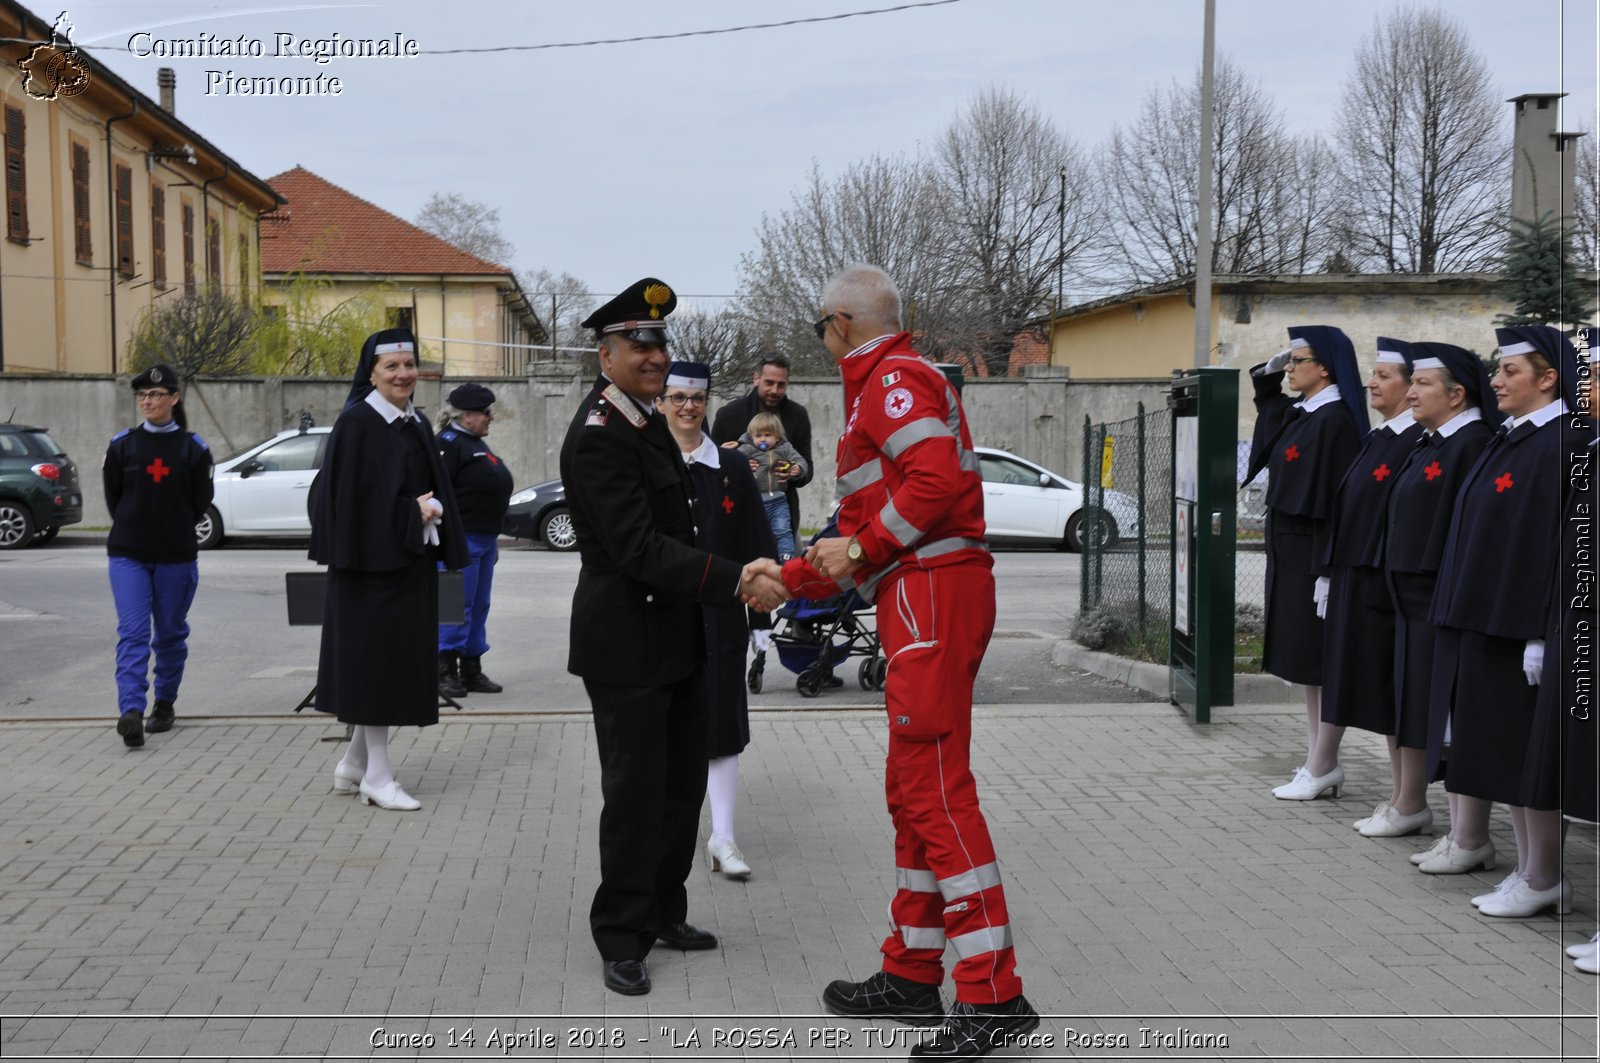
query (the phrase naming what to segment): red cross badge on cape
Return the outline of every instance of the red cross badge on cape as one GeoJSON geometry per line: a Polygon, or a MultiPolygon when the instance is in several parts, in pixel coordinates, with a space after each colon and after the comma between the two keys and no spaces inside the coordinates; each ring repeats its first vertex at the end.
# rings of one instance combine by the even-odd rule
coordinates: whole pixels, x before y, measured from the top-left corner
{"type": "Polygon", "coordinates": [[[163,459],[158,456],[153,463],[146,467],[145,470],[158,485],[164,477],[170,474],[172,470],[166,466],[163,459]]]}
{"type": "Polygon", "coordinates": [[[1297,445],[1290,445],[1284,452],[1285,462],[1293,462],[1299,459],[1301,453],[1297,445]]]}

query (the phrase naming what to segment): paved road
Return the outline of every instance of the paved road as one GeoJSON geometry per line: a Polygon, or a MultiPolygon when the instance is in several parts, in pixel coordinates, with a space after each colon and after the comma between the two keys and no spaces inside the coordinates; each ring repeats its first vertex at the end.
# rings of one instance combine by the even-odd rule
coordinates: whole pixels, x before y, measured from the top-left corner
{"type": "MultiPolygon", "coordinates": [[[[64,534],[48,547],[0,554],[0,718],[107,718],[115,705],[112,666],[116,626],[102,547],[88,537],[64,534]]],[[[215,717],[271,715],[292,709],[314,682],[320,629],[286,624],[284,573],[319,569],[305,558],[304,546],[229,546],[201,555],[201,588],[191,613],[191,656],[178,707],[182,715],[215,717]]],[[[569,712],[587,705],[580,681],[565,671],[571,596],[578,569],[578,557],[504,539],[488,633],[493,649],[485,659],[486,672],[508,688],[504,696],[471,696],[463,702],[474,712],[569,712]]],[[[1082,672],[1065,671],[1049,665],[1053,641],[1065,637],[1078,601],[1078,556],[1048,551],[998,553],[999,624],[975,694],[980,704],[1148,701],[1150,696],[1082,672]]],[[[766,686],[753,703],[758,710],[882,705],[882,693],[864,692],[855,681],[858,660],[840,668],[849,685],[811,700],[797,694],[793,675],[769,658],[766,686]]]]}

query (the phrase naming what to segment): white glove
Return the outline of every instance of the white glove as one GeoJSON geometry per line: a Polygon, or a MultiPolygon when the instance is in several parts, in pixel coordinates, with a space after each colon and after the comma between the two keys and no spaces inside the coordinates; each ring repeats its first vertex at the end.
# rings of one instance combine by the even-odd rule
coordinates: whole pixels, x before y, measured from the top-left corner
{"type": "Polygon", "coordinates": [[[751,633],[752,644],[756,652],[763,653],[769,649],[772,639],[772,629],[753,629],[751,633]]]}
{"type": "Polygon", "coordinates": [[[426,506],[432,511],[431,515],[424,524],[424,540],[426,544],[436,546],[442,544],[437,527],[442,521],[444,509],[441,503],[436,499],[427,499],[426,506]]]}
{"type": "Polygon", "coordinates": [[[1329,577],[1318,577],[1315,582],[1313,597],[1317,616],[1320,620],[1326,618],[1328,600],[1331,583],[1329,577]]]}
{"type": "Polygon", "coordinates": [[[1525,646],[1523,657],[1523,669],[1529,686],[1536,686],[1540,684],[1544,665],[1544,640],[1529,640],[1525,646]]]}
{"type": "Polygon", "coordinates": [[[1262,366],[1253,371],[1254,376],[1265,376],[1284,371],[1289,362],[1292,353],[1292,349],[1286,349],[1274,355],[1262,366]]]}

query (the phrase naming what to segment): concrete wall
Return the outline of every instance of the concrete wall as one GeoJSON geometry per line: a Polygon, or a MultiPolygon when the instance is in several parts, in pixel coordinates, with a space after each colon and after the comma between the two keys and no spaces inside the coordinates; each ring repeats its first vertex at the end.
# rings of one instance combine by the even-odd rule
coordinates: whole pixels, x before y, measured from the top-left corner
{"type": "MultiPolygon", "coordinates": [[[[1188,292],[1179,290],[1140,300],[1108,306],[1098,311],[1058,321],[1056,328],[1056,346],[1052,364],[1066,367],[1074,379],[1125,379],[1131,377],[1163,377],[1175,368],[1190,368],[1194,361],[1194,311],[1188,301],[1188,292]]],[[[1220,311],[1212,310],[1212,338],[1215,343],[1220,311]]]]}
{"type": "MultiPolygon", "coordinates": [[[[1081,477],[1083,419],[1116,420],[1133,416],[1141,399],[1149,412],[1165,408],[1165,380],[1069,381],[1063,378],[968,380],[963,397],[975,443],[1011,450],[1074,480],[1081,477]]],[[[87,525],[109,524],[97,473],[110,436],[139,420],[127,377],[85,376],[39,377],[0,374],[0,418],[45,426],[80,467],[87,525]]],[[[199,379],[183,394],[191,428],[207,439],[218,462],[298,423],[299,411],[308,410],[319,425],[331,425],[348,391],[348,380],[299,378],[199,379]]],[[[518,488],[558,477],[560,442],[590,381],[569,375],[485,380],[496,391],[496,420],[488,439],[506,462],[518,488]]],[[[789,393],[811,413],[816,477],[802,493],[804,526],[819,526],[831,508],[836,442],[844,427],[843,395],[837,380],[796,380],[789,393]]],[[[417,400],[425,409],[436,410],[442,397],[462,379],[420,381],[417,400]]],[[[714,397],[711,413],[722,404],[714,397]]]]}

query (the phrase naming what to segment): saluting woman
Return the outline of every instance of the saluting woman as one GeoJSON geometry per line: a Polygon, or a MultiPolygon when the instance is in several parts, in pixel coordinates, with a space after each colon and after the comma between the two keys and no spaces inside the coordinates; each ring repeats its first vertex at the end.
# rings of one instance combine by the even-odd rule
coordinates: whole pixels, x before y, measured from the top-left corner
{"type": "MultiPolygon", "coordinates": [[[[1422,342],[1412,345],[1413,371],[1408,397],[1414,417],[1425,432],[1397,476],[1385,515],[1384,566],[1397,618],[1394,650],[1396,695],[1394,724],[1390,742],[1393,789],[1389,801],[1375,812],[1361,832],[1369,836],[1397,836],[1431,828],[1434,816],[1426,801],[1429,710],[1437,628],[1429,619],[1440,565],[1458,492],[1501,419],[1483,361],[1471,352],[1449,344],[1422,342]]],[[[1452,835],[1446,834],[1431,848],[1410,858],[1427,873],[1450,873],[1454,863],[1442,859],[1452,835]]],[[[1442,743],[1444,720],[1440,715],[1435,744],[1442,743]]],[[[1456,799],[1450,796],[1451,823],[1456,824],[1456,799]]]]}
{"type": "Polygon", "coordinates": [[[1352,344],[1340,329],[1329,326],[1289,327],[1290,347],[1251,372],[1266,379],[1278,373],[1301,398],[1290,407],[1262,399],[1259,385],[1257,403],[1263,417],[1282,416],[1282,424],[1257,424],[1257,457],[1269,471],[1266,505],[1266,628],[1263,670],[1304,687],[1307,711],[1307,763],[1297,768],[1290,782],[1274,789],[1274,797],[1307,801],[1331,790],[1336,797],[1344,775],[1340,765],[1315,763],[1321,719],[1321,688],[1323,681],[1323,611],[1327,589],[1318,587],[1318,577],[1330,575],[1326,564],[1338,490],[1369,426],[1358,386],[1359,374],[1352,344]]]}
{"type": "MultiPolygon", "coordinates": [[[[1370,405],[1383,422],[1367,434],[1338,491],[1329,551],[1324,560],[1331,576],[1318,578],[1319,594],[1326,594],[1323,690],[1317,744],[1307,770],[1338,764],[1339,746],[1347,726],[1392,736],[1394,728],[1394,647],[1395,615],[1383,571],[1383,513],[1399,470],[1422,432],[1405,401],[1411,374],[1410,344],[1379,336],[1375,365],[1367,386],[1370,405]]],[[[1367,835],[1402,833],[1426,827],[1420,820],[1398,825],[1384,814],[1387,800],[1354,827],[1367,835]]]]}
{"type": "Polygon", "coordinates": [[[1509,804],[1517,848],[1517,866],[1494,892],[1474,899],[1481,914],[1500,917],[1528,917],[1553,906],[1561,914],[1570,909],[1571,889],[1560,868],[1561,816],[1551,799],[1531,785],[1557,769],[1548,759],[1529,766],[1527,758],[1556,580],[1550,558],[1558,552],[1560,519],[1569,487],[1570,455],[1564,453],[1563,421],[1576,404],[1577,355],[1565,336],[1547,325],[1498,328],[1499,363],[1492,387],[1506,421],[1478,458],[1458,497],[1440,568],[1432,618],[1439,626],[1434,675],[1434,712],[1449,711],[1452,726],[1445,787],[1457,797],[1453,838],[1437,860],[1464,871],[1496,864],[1486,825],[1492,801],[1509,804]]]}
{"type": "Polygon", "coordinates": [[[416,345],[410,330],[392,329],[372,334],[364,344],[347,402],[329,437],[324,462],[314,487],[311,559],[329,566],[315,707],[353,726],[348,750],[334,770],[334,790],[359,793],[363,803],[406,812],[422,806],[395,781],[388,754],[388,728],[437,724],[437,561],[456,571],[468,561],[451,485],[441,465],[432,431],[411,402],[417,377],[416,345]]]}

